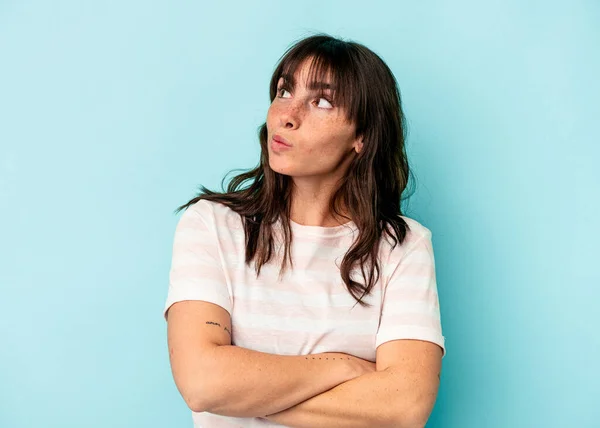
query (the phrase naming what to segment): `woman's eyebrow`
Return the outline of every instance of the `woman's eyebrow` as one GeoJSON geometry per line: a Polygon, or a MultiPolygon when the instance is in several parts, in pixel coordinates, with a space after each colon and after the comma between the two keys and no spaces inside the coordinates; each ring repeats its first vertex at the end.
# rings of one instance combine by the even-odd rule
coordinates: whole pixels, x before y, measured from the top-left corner
{"type": "MultiPolygon", "coordinates": [[[[331,90],[336,91],[336,86],[328,82],[316,81],[318,82],[310,82],[308,89],[312,91],[317,91],[326,89],[327,90],[331,90]]],[[[286,74],[282,74],[280,78],[283,78],[284,82],[288,84],[293,88],[295,88],[296,81],[293,75],[286,74]]]]}

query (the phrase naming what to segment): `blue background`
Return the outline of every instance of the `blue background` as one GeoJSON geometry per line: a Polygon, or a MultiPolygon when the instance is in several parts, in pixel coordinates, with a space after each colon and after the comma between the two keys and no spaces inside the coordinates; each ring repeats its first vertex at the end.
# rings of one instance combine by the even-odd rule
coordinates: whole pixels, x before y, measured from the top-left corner
{"type": "Polygon", "coordinates": [[[600,3],[593,1],[481,1],[293,2],[41,1],[0,1],[0,328],[0,428],[191,427],[191,416],[171,378],[162,310],[166,296],[176,207],[193,196],[199,183],[217,189],[228,170],[255,166],[259,153],[257,129],[267,116],[269,79],[279,57],[295,40],[319,31],[364,43],[384,59],[397,77],[409,126],[408,151],[417,179],[417,190],[404,210],[432,230],[447,353],[438,400],[428,426],[445,428],[598,427],[600,292],[598,211],[600,207],[599,139],[600,3]]]}

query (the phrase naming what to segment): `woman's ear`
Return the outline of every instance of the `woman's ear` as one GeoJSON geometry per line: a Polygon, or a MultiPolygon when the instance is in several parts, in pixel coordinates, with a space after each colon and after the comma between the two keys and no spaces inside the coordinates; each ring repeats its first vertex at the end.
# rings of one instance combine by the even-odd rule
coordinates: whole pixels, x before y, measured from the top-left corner
{"type": "Polygon", "coordinates": [[[361,137],[355,141],[354,146],[356,153],[360,153],[363,147],[363,137],[361,137]]]}

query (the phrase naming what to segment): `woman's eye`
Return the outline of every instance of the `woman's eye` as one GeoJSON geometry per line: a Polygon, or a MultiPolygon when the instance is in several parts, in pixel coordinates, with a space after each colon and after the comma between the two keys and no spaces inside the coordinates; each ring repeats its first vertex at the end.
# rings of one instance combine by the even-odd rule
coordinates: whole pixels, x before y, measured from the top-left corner
{"type": "MultiPolygon", "coordinates": [[[[333,108],[331,101],[324,97],[319,97],[318,99],[317,97],[319,107],[324,108],[330,109],[333,108]],[[326,103],[325,105],[321,105],[320,101],[322,100],[326,103]]],[[[281,86],[283,87],[281,87],[277,89],[277,93],[278,97],[283,98],[288,98],[283,96],[284,91],[289,93],[289,92],[286,87],[281,86]]]]}
{"type": "Polygon", "coordinates": [[[288,90],[284,87],[280,87],[277,92],[278,92],[279,96],[282,97],[282,91],[288,92],[286,91],[288,90]]]}
{"type": "Polygon", "coordinates": [[[332,108],[333,106],[330,101],[325,98],[322,97],[318,99],[320,100],[318,101],[323,100],[329,105],[327,106],[329,107],[325,106],[326,108],[332,108]]]}

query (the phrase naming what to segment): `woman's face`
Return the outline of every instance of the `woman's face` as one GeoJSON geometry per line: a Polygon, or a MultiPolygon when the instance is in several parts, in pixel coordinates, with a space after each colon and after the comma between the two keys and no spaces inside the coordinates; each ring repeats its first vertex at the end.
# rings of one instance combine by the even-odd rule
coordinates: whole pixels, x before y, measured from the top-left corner
{"type": "Polygon", "coordinates": [[[336,177],[342,175],[354,155],[353,151],[360,152],[363,142],[355,137],[355,125],[346,121],[345,111],[330,102],[331,91],[326,88],[320,97],[318,88],[306,88],[306,82],[308,75],[308,61],[306,61],[296,71],[294,88],[282,78],[279,79],[276,96],[268,109],[267,118],[269,166],[276,172],[293,177],[311,177],[335,175],[336,177]],[[273,139],[276,135],[288,141],[289,147],[273,147],[273,139]]]}

